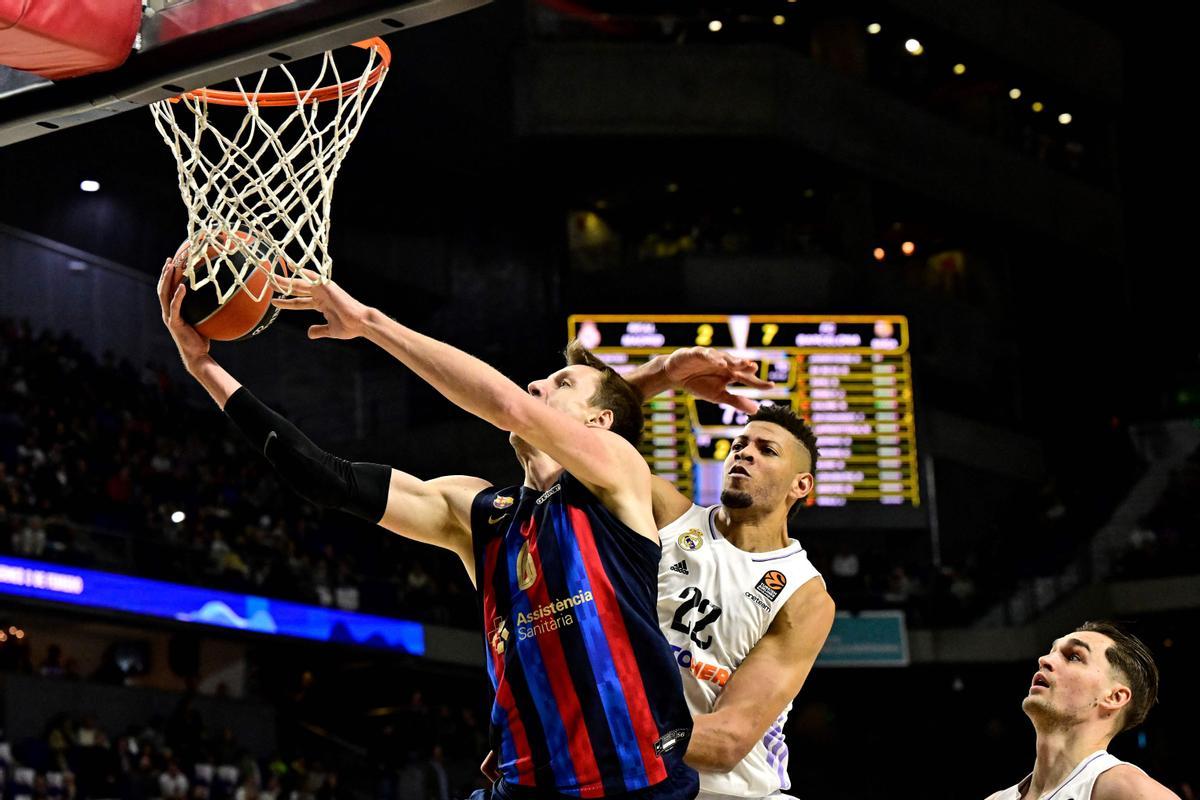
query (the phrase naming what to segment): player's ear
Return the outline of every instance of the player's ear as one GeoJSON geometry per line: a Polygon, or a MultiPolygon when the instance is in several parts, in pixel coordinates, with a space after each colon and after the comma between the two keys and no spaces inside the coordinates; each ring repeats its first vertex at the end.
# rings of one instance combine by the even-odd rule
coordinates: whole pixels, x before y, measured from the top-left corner
{"type": "Polygon", "coordinates": [[[793,501],[806,497],[813,491],[814,485],[814,476],[809,472],[805,472],[794,475],[793,484],[789,495],[793,501]]]}
{"type": "Polygon", "coordinates": [[[594,414],[589,420],[587,424],[594,427],[599,427],[610,430],[613,423],[613,413],[611,409],[604,409],[594,414]]]}
{"type": "Polygon", "coordinates": [[[1132,693],[1129,687],[1121,683],[1118,683],[1113,685],[1105,695],[1099,701],[1100,705],[1108,711],[1116,713],[1128,705],[1132,698],[1132,693]]]}

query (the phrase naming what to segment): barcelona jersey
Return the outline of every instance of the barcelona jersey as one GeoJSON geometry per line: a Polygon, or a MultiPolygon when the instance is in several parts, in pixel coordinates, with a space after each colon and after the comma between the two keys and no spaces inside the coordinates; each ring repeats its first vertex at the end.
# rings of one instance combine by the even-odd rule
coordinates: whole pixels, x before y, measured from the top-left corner
{"type": "Polygon", "coordinates": [[[544,492],[529,487],[491,488],[476,495],[471,512],[477,583],[481,599],[487,648],[487,668],[496,695],[491,716],[493,745],[504,784],[517,792],[530,788],[530,796],[594,798],[628,795],[665,800],[692,798],[698,789],[696,772],[682,762],[692,724],[683,693],[679,670],[659,626],[656,607],[659,546],[622,523],[580,482],[566,472],[544,492]]]}

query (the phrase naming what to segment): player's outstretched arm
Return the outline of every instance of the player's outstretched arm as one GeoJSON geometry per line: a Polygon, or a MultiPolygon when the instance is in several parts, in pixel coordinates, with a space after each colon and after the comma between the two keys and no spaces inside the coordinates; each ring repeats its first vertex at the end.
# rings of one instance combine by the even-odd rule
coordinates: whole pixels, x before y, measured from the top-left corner
{"type": "Polygon", "coordinates": [[[210,354],[210,340],[200,334],[182,319],[180,309],[186,291],[185,282],[181,281],[174,291],[171,290],[172,261],[168,258],[158,279],[157,290],[162,319],[178,350],[186,370],[204,387],[219,407],[224,408],[229,397],[242,385],[216,363],[210,354]]]}
{"type": "Polygon", "coordinates": [[[302,496],[320,506],[341,509],[413,539],[449,549],[458,554],[473,577],[473,554],[470,535],[470,505],[476,493],[489,485],[485,480],[461,476],[425,481],[382,465],[346,461],[323,451],[291,423],[259,401],[215,361],[209,353],[209,341],[181,319],[179,311],[186,290],[182,282],[172,293],[169,278],[171,267],[169,260],[159,278],[158,289],[162,318],[179,351],[187,372],[197,379],[259,452],[268,459],[287,483],[302,496]]]}
{"type": "Polygon", "coordinates": [[[685,761],[698,770],[727,772],[737,765],[763,736],[801,689],[831,629],[835,610],[834,602],[819,578],[813,578],[797,590],[776,616],[767,632],[738,667],[724,688],[711,713],[696,715],[685,761]]]}
{"type": "Polygon", "coordinates": [[[1092,792],[1092,800],[1179,800],[1179,796],[1160,783],[1132,765],[1121,764],[1105,771],[1097,779],[1092,792]]]}
{"type": "Polygon", "coordinates": [[[310,328],[309,337],[346,339],[362,337],[383,348],[456,405],[503,430],[514,433],[559,463],[596,493],[629,527],[651,538],[658,538],[651,516],[647,511],[650,497],[649,468],[632,445],[606,428],[589,426],[535,398],[492,367],[465,352],[417,332],[360,303],[332,282],[314,285],[293,284],[294,298],[273,301],[279,308],[320,310],[327,322],[310,328]]]}
{"type": "Polygon", "coordinates": [[[646,399],[672,388],[682,389],[703,400],[729,405],[748,413],[756,412],[759,404],[750,398],[731,393],[728,388],[731,384],[738,383],[761,389],[771,388],[774,384],[758,377],[758,364],[753,360],[738,358],[728,353],[706,347],[680,348],[671,354],[656,356],[624,377],[639,390],[646,399]]]}

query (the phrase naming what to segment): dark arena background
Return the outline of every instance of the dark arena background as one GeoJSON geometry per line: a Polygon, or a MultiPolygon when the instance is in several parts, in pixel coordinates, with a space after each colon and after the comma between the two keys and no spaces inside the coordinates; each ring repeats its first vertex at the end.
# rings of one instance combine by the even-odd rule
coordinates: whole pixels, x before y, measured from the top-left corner
{"type": "MultiPolygon", "coordinates": [[[[811,418],[825,452],[813,501],[790,521],[839,606],[833,637],[795,702],[787,726],[792,794],[801,798],[980,798],[1019,781],[1034,763],[1034,730],[1020,708],[1040,654],[1085,619],[1119,620],[1149,645],[1163,674],[1160,701],[1141,727],[1116,737],[1111,748],[1186,799],[1196,797],[1200,580],[1200,370],[1194,245],[1165,246],[1167,230],[1195,230],[1147,210],[1183,174],[1168,120],[1183,109],[1147,99],[1125,16],[1076,0],[690,3],[514,0],[446,6],[426,20],[383,26],[393,65],[338,176],[329,242],[337,282],[402,323],[480,356],[522,385],[557,368],[570,333],[616,365],[696,343],[751,352],[779,387],[772,397],[811,418]]],[[[194,32],[195,47],[149,39],[118,71],[49,83],[25,71],[0,73],[0,310],[0,794],[5,798],[452,799],[481,787],[491,696],[474,590],[456,557],[308,503],[287,488],[186,374],[159,317],[154,281],[188,231],[175,164],[152,122],[144,86],[234,77],[237,48],[328,35],[314,3],[275,3],[222,40],[194,32]]],[[[393,465],[423,478],[470,473],[503,485],[521,481],[506,435],[458,409],[369,343],[306,340],[313,313],[288,313],[257,338],[212,346],[221,364],[333,453],[393,465]]],[[[708,503],[738,415],[675,394],[647,405],[652,467],[708,503]]],[[[422,4],[355,1],[356,13],[383,17],[422,4]]],[[[153,1],[145,18],[208,5],[218,0],[153,1]]]]}

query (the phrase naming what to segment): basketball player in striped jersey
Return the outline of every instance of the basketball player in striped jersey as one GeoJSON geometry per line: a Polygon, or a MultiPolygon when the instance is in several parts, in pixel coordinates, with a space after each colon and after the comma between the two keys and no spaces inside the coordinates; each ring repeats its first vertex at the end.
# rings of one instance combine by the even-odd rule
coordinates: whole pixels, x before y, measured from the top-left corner
{"type": "Polygon", "coordinates": [[[730,394],[725,386],[734,381],[760,387],[767,385],[754,375],[756,365],[707,348],[688,348],[654,359],[627,377],[647,398],[672,386],[752,413],[746,426],[732,442],[725,463],[720,505],[705,508],[694,504],[667,481],[654,477],[653,503],[663,549],[659,569],[659,622],[676,656],[694,725],[685,760],[700,771],[701,798],[780,798],[791,786],[787,770],[789,755],[783,728],[793,700],[801,689],[831,628],[836,607],[800,543],[788,536],[788,520],[813,489],[813,468],[818,454],[814,433],[789,408],[757,405],[746,397],[730,394]]]}
{"type": "Polygon", "coordinates": [[[1151,653],[1140,640],[1107,622],[1086,623],[1053,643],[1048,653],[1040,659],[1027,696],[1021,704],[1037,734],[1034,771],[1018,784],[990,796],[988,800],[1176,800],[1178,796],[1134,766],[1107,753],[1108,743],[1119,733],[1140,725],[1157,698],[1159,675],[1151,653]]]}
{"type": "Polygon", "coordinates": [[[208,342],[180,318],[183,286],[170,295],[167,264],[158,283],[162,316],[187,368],[291,486],[317,504],[349,511],[402,535],[452,550],[463,562],[482,597],[488,669],[496,695],[491,717],[493,745],[499,754],[500,779],[486,795],[504,800],[631,797],[640,800],[689,800],[698,792],[697,772],[682,761],[692,726],[675,660],[659,626],[655,607],[660,546],[651,508],[651,475],[635,446],[642,431],[641,397],[627,382],[580,346],[570,349],[568,366],[523,390],[495,370],[463,352],[411,330],[358,302],[335,284],[294,286],[295,297],[272,301],[281,309],[319,310],[326,321],[309,329],[310,338],[366,339],[382,347],[454,403],[507,432],[526,475],[523,485],[499,489],[476,477],[454,476],[425,481],[383,465],[349,462],[322,451],[290,423],[258,401],[210,356],[208,342]]]}

